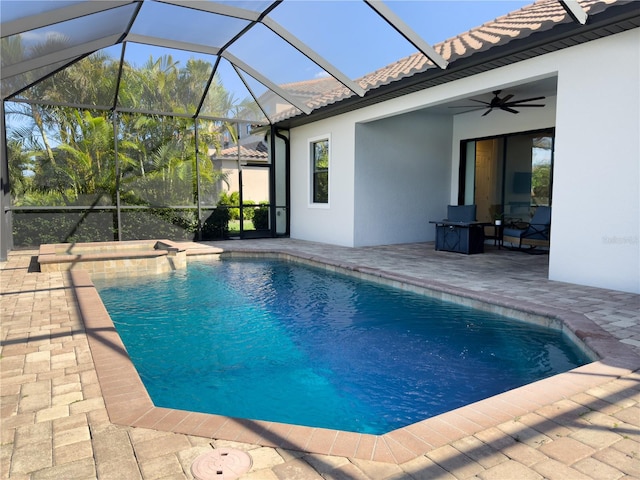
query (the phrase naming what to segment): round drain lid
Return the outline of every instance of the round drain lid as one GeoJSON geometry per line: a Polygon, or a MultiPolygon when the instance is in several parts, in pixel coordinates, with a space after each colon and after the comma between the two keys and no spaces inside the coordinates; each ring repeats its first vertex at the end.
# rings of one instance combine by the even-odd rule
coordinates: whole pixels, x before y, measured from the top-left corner
{"type": "Polygon", "coordinates": [[[191,472],[196,480],[232,480],[249,471],[252,465],[252,458],[245,452],[240,450],[228,448],[218,448],[197,457],[191,465],[191,472]]]}

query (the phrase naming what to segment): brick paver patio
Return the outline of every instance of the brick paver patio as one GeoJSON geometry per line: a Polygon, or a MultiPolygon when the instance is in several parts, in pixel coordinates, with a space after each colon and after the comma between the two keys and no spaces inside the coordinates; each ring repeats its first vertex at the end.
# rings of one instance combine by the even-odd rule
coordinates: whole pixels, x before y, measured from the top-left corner
{"type": "Polygon", "coordinates": [[[2,323],[0,412],[1,428],[0,479],[190,479],[190,465],[199,454],[224,446],[248,451],[254,464],[245,479],[518,479],[640,479],[640,295],[546,281],[547,257],[500,250],[470,256],[434,251],[432,243],[354,249],[281,239],[184,245],[205,254],[209,247],[228,250],[286,252],[345,266],[358,272],[435,289],[443,296],[462,294],[471,301],[487,300],[498,305],[558,314],[605,358],[572,374],[562,375],[478,404],[384,436],[361,436],[354,445],[350,434],[303,430],[296,432],[275,424],[267,426],[269,436],[239,428],[230,421],[214,428],[194,414],[178,420],[174,411],[152,407],[129,422],[118,400],[136,395],[132,389],[119,390],[102,368],[97,339],[113,354],[126,359],[115,335],[84,324],[81,287],[65,272],[39,273],[33,251],[14,251],[2,265],[0,316],[2,323]],[[210,431],[215,435],[193,435],[192,431],[210,431]],[[280,447],[276,438],[285,439],[280,447]]]}

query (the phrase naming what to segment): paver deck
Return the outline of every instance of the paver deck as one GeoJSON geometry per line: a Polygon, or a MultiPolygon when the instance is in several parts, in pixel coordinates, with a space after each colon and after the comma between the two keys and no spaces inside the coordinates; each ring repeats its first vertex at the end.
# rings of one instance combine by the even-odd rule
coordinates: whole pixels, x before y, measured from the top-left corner
{"type": "Polygon", "coordinates": [[[86,274],[77,271],[40,273],[34,260],[36,251],[13,251],[0,270],[1,303],[0,418],[1,424],[0,478],[23,479],[129,479],[192,478],[190,465],[197,456],[213,448],[228,447],[249,451],[254,465],[244,479],[519,479],[621,479],[640,478],[640,295],[547,281],[547,256],[492,249],[479,256],[434,251],[432,243],[360,248],[346,248],[287,239],[185,243],[190,253],[231,252],[268,252],[320,261],[351,270],[358,275],[389,278],[391,282],[430,290],[445,298],[460,297],[469,303],[488,302],[496,308],[541,313],[562,320],[602,358],[598,362],[381,436],[365,435],[260,422],[243,421],[153,407],[138,378],[86,274]]]}

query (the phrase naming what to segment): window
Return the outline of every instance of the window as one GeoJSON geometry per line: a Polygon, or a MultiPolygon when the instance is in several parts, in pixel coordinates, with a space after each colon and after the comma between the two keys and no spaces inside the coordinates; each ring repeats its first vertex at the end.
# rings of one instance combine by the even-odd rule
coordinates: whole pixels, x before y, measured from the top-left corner
{"type": "Polygon", "coordinates": [[[319,140],[314,140],[310,142],[311,165],[311,202],[315,204],[328,204],[329,200],[329,139],[325,137],[319,140]]]}

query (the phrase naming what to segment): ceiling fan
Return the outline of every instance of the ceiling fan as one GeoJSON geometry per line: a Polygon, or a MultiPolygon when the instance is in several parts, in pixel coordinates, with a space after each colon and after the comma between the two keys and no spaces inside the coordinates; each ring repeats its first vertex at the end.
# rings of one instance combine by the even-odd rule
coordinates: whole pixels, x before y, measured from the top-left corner
{"type": "MultiPolygon", "coordinates": [[[[488,110],[481,116],[486,116],[494,109],[500,109],[515,114],[520,113],[514,108],[529,107],[544,107],[544,104],[531,104],[527,102],[541,100],[545,98],[544,96],[535,97],[518,100],[511,100],[514,96],[513,94],[509,94],[500,99],[499,95],[502,90],[497,90],[492,92],[495,96],[489,102],[480,100],[471,99],[469,100],[485,105],[481,108],[485,108],[488,110]]],[[[468,105],[469,106],[452,107],[455,108],[470,108],[475,106],[468,105]]]]}

